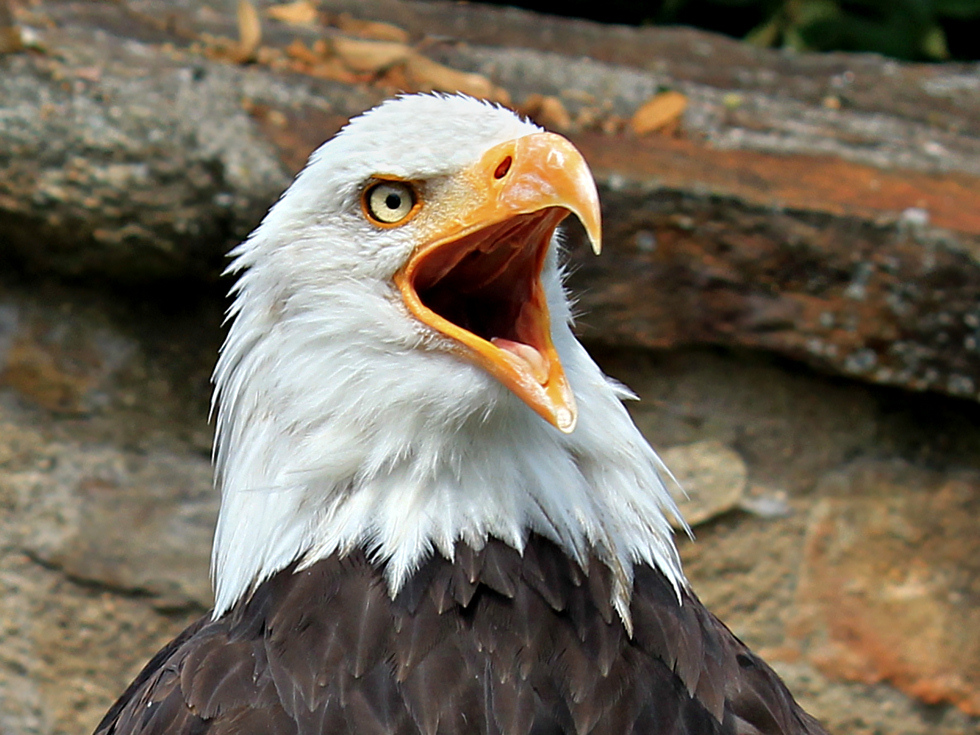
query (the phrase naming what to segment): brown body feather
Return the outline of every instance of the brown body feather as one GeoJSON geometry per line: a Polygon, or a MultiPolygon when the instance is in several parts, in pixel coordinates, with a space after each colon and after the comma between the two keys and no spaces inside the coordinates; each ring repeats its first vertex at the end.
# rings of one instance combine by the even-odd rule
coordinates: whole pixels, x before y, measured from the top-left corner
{"type": "Polygon", "coordinates": [[[637,567],[631,610],[635,629],[632,639],[609,607],[610,577],[607,567],[593,559],[586,572],[549,541],[532,536],[523,555],[494,539],[480,552],[459,544],[454,563],[434,555],[391,600],[381,570],[361,552],[325,559],[304,570],[286,569],[261,585],[254,594],[218,620],[201,619],[158,654],[102,720],[96,735],[286,734],[309,735],[713,735],[818,735],[825,731],[796,704],[779,678],[686,590],[680,601],[663,575],[647,566],[637,567]]]}

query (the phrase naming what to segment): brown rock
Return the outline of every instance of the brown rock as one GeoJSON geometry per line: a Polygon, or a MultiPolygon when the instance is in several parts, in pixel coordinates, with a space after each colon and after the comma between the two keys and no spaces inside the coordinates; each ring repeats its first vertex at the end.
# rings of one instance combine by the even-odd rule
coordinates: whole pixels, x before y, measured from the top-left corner
{"type": "Polygon", "coordinates": [[[827,479],[818,491],[829,495],[814,507],[808,529],[798,596],[800,614],[796,632],[809,638],[808,658],[829,677],[872,683],[885,680],[926,703],[951,702],[968,714],[980,715],[980,542],[976,521],[980,505],[980,473],[970,472],[943,474],[919,469],[904,463],[863,461],[827,479]]]}
{"type": "Polygon", "coordinates": [[[661,458],[676,480],[683,492],[678,494],[677,503],[682,516],[688,525],[694,526],[739,507],[745,490],[747,478],[747,468],[741,456],[729,447],[717,441],[705,441],[670,448],[662,453],[661,458]]]}
{"type": "Polygon", "coordinates": [[[57,460],[26,472],[0,475],[0,482],[9,483],[34,496],[33,513],[25,519],[26,532],[20,546],[34,557],[74,579],[117,591],[147,595],[159,608],[210,607],[211,591],[207,574],[209,549],[218,505],[216,494],[212,491],[210,464],[203,458],[158,451],[148,456],[107,447],[83,447],[67,444],[53,444],[44,448],[44,455],[57,460]]]}
{"type": "Polygon", "coordinates": [[[13,18],[6,0],[0,0],[0,55],[7,53],[13,53],[23,49],[23,44],[19,30],[13,23],[13,18]]]}
{"type": "Polygon", "coordinates": [[[133,303],[116,310],[104,292],[67,292],[50,284],[13,288],[7,278],[0,288],[0,362],[11,359],[12,345],[32,345],[38,354],[49,354],[53,368],[77,378],[79,389],[68,392],[78,411],[67,411],[61,402],[50,407],[16,383],[0,383],[0,733],[14,735],[61,735],[90,731],[151,655],[209,606],[208,553],[216,504],[208,461],[207,383],[220,336],[216,329],[220,308],[207,317],[170,312],[151,324],[143,320],[153,312],[133,303]]]}
{"type": "Polygon", "coordinates": [[[310,153],[346,119],[399,90],[456,89],[498,100],[552,99],[549,126],[565,127],[596,172],[604,207],[605,256],[593,261],[570,235],[572,289],[582,293],[582,336],[614,346],[651,347],[714,343],[772,351],[868,381],[980,399],[980,269],[973,255],[980,246],[980,104],[973,71],[963,66],[903,64],[870,56],[800,54],[791,57],[689,29],[611,27],[471,4],[401,2],[397,0],[324,0],[310,26],[267,21],[249,67],[200,56],[257,36],[236,21],[237,0],[211,0],[203,13],[163,0],[141,0],[139,14],[126,14],[105,3],[38,3],[32,11],[36,40],[58,54],[7,54],[0,63],[0,250],[29,269],[65,276],[132,282],[174,278],[214,278],[224,265],[223,253],[247,235],[310,153]],[[631,134],[624,125],[663,86],[677,91],[688,103],[677,136],[631,134]],[[339,37],[329,20],[362,45],[328,57],[317,45],[339,37]]]}
{"type": "Polygon", "coordinates": [[[69,414],[83,414],[94,408],[102,399],[100,394],[114,374],[135,350],[135,344],[119,333],[109,331],[102,324],[73,320],[66,315],[31,304],[2,300],[0,304],[0,387],[12,388],[21,396],[49,410],[69,414]]]}
{"type": "MultiPolygon", "coordinates": [[[[206,465],[208,378],[222,334],[218,328],[225,303],[215,297],[179,313],[117,300],[120,296],[33,286],[20,293],[0,292],[0,340],[41,316],[47,330],[130,346],[130,357],[112,372],[94,372],[98,387],[86,394],[84,415],[48,411],[9,386],[0,388],[0,733],[60,735],[89,731],[151,656],[196,616],[207,595],[207,504],[212,501],[206,465]],[[183,569],[182,582],[166,576],[168,564],[183,569]],[[136,540],[124,536],[133,528],[144,529],[136,540]]],[[[687,573],[701,598],[785,677],[795,695],[837,735],[963,735],[977,732],[980,721],[951,706],[926,706],[886,682],[870,685],[823,676],[785,625],[795,614],[808,508],[818,497],[813,481],[854,457],[912,452],[938,465],[980,463],[980,410],[970,403],[880,391],[857,382],[829,379],[761,355],[707,350],[665,352],[624,351],[599,355],[605,368],[643,395],[631,407],[657,447],[689,447],[709,441],[735,449],[748,468],[750,495],[756,486],[786,487],[795,515],[767,521],[742,513],[725,513],[696,528],[697,542],[680,541],[687,573]]],[[[281,128],[269,111],[269,127],[284,131],[303,120],[291,117],[281,128]]],[[[833,483],[824,482],[818,491],[840,496],[833,483]]]]}

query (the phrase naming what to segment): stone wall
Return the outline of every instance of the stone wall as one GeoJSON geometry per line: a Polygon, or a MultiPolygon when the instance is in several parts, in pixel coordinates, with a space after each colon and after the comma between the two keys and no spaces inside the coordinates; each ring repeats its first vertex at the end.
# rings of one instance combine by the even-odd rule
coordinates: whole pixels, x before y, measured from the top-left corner
{"type": "Polygon", "coordinates": [[[976,521],[980,495],[979,347],[980,71],[977,67],[905,65],[873,57],[784,55],[689,30],[611,28],[470,4],[326,1],[302,24],[257,7],[262,36],[248,43],[233,3],[144,0],[114,4],[42,1],[10,3],[20,48],[0,56],[0,720],[2,734],[88,731],[154,651],[209,607],[208,549],[216,502],[209,483],[208,378],[221,337],[223,252],[251,229],[311,150],[347,118],[398,89],[461,88],[503,100],[568,135],[583,149],[601,182],[607,238],[602,258],[592,259],[571,231],[572,288],[582,293],[580,331],[607,371],[636,390],[635,419],[690,493],[684,506],[697,540],[680,542],[688,573],[703,601],[777,668],[806,706],[838,735],[980,733],[980,541],[976,521]]]}

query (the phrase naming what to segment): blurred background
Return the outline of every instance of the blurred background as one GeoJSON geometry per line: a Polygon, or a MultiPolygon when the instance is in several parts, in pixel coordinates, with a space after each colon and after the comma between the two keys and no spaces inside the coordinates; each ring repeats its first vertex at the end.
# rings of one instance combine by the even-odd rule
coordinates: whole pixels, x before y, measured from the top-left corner
{"type": "Polygon", "coordinates": [[[600,184],[606,240],[602,257],[592,257],[574,226],[568,229],[569,286],[578,295],[578,333],[606,370],[640,394],[632,414],[690,495],[681,501],[697,540],[678,539],[689,576],[704,602],[779,671],[804,705],[838,735],[980,734],[980,72],[977,59],[980,0],[701,0],[503,5],[412,0],[0,0],[0,734],[88,732],[155,651],[211,606],[208,558],[216,502],[210,478],[209,376],[223,335],[225,252],[250,232],[314,149],[357,113],[400,91],[460,91],[504,104],[569,137],[584,153],[600,184]]]}
{"type": "Polygon", "coordinates": [[[807,51],[836,51],[873,52],[900,59],[928,61],[959,60],[977,60],[980,55],[980,0],[670,0],[643,2],[635,0],[611,0],[599,3],[586,0],[570,0],[560,3],[525,0],[524,2],[498,3],[603,22],[636,25],[686,25],[742,39],[753,45],[807,51]]]}

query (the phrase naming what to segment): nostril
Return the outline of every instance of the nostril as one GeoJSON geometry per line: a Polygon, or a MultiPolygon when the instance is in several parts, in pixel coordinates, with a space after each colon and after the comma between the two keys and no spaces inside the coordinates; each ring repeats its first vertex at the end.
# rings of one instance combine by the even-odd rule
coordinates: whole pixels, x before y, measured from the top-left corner
{"type": "Polygon", "coordinates": [[[494,172],[494,178],[499,180],[506,176],[512,164],[512,156],[507,156],[500,162],[494,172]]]}

